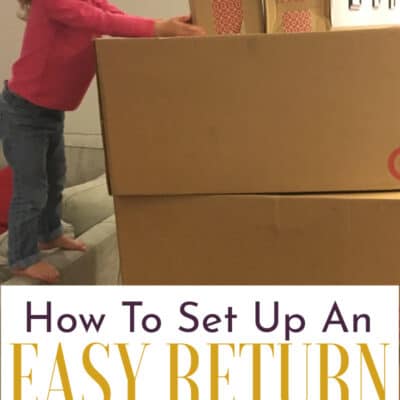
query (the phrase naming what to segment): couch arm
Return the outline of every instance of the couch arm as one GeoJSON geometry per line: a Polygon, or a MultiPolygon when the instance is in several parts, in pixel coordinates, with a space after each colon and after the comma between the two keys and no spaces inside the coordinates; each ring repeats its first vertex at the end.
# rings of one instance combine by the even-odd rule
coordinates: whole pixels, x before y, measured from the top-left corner
{"type": "MultiPolygon", "coordinates": [[[[45,261],[57,266],[61,273],[61,285],[79,285],[83,284],[90,285],[96,284],[105,285],[114,285],[119,283],[119,260],[114,215],[105,220],[90,229],[78,238],[88,244],[88,250],[85,252],[60,250],[50,253],[44,257],[45,261]]],[[[0,268],[6,275],[1,285],[35,285],[44,283],[37,280],[16,276],[12,276],[7,268],[0,268]]]]}
{"type": "Polygon", "coordinates": [[[88,182],[65,189],[63,194],[62,211],[62,219],[74,227],[75,236],[78,236],[105,219],[114,214],[114,209],[113,198],[108,193],[105,173],[99,177],[88,182]]]}

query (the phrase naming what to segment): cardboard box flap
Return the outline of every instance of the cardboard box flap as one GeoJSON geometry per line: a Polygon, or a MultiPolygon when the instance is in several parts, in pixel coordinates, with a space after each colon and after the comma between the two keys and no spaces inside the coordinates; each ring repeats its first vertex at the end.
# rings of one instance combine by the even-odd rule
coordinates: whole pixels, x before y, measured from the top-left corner
{"type": "Polygon", "coordinates": [[[359,31],[282,35],[261,35],[158,39],[104,39],[96,41],[101,108],[107,152],[107,164],[113,195],[174,194],[327,192],[400,189],[396,152],[400,145],[400,120],[398,110],[400,102],[400,55],[399,51],[400,29],[372,29],[359,31]]]}

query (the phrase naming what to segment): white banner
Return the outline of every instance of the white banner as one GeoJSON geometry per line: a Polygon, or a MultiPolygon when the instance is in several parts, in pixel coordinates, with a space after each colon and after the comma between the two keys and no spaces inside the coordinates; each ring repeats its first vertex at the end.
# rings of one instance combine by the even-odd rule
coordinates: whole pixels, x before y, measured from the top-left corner
{"type": "Polygon", "coordinates": [[[309,286],[127,286],[101,287],[3,286],[1,290],[1,398],[19,400],[200,400],[394,400],[399,398],[399,289],[393,286],[309,286]]]}
{"type": "Polygon", "coordinates": [[[375,26],[396,25],[400,25],[400,1],[396,0],[331,0],[331,16],[332,28],[361,27],[375,26]]]}

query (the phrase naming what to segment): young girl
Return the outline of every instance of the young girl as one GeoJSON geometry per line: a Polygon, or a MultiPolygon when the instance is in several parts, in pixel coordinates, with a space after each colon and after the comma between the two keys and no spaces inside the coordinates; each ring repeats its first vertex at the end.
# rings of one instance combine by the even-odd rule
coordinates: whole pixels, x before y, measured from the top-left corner
{"type": "Polygon", "coordinates": [[[104,0],[19,0],[21,11],[20,17],[27,21],[21,54],[13,66],[10,80],[5,82],[5,86],[0,98],[0,115],[4,154],[13,171],[13,195],[9,215],[9,264],[14,274],[37,279],[50,283],[56,282],[60,277],[56,267],[40,260],[39,250],[58,248],[83,251],[87,248],[84,244],[63,235],[60,219],[60,205],[66,172],[63,137],[64,111],[77,109],[95,73],[95,57],[93,39],[101,35],[107,35],[128,37],[175,36],[201,35],[205,32],[199,27],[191,25],[188,17],[178,17],[167,20],[157,20],[130,16],[104,0]]]}

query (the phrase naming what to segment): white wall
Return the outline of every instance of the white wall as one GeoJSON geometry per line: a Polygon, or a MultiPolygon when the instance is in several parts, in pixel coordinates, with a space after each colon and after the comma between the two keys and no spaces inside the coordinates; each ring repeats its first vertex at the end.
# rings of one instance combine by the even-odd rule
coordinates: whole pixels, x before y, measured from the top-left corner
{"type": "MultiPolygon", "coordinates": [[[[24,28],[24,23],[16,18],[17,0],[7,0],[1,3],[0,21],[0,25],[2,33],[0,36],[0,80],[8,79],[11,64],[18,56],[24,28]]],[[[149,17],[156,17],[161,18],[184,14],[188,13],[188,0],[109,0],[118,7],[131,14],[149,17]]],[[[66,121],[66,132],[92,133],[96,134],[100,133],[99,115],[96,85],[94,80],[83,102],[78,110],[68,114],[66,121]]]]}

